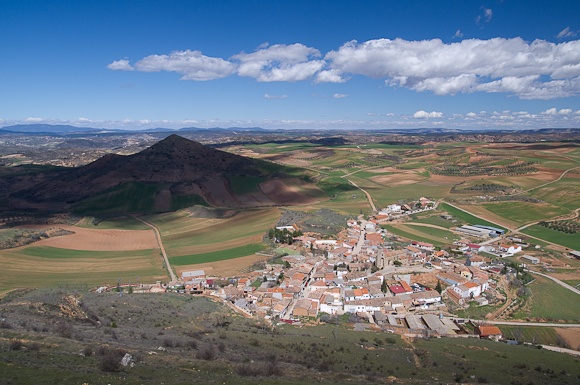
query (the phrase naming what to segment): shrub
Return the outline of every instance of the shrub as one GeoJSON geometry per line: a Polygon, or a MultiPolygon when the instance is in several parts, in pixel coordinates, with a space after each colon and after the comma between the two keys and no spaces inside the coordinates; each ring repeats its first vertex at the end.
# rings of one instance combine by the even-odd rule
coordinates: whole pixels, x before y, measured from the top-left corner
{"type": "Polygon", "coordinates": [[[41,347],[41,344],[37,342],[34,342],[27,346],[27,347],[29,351],[39,351],[41,347]]]}
{"type": "Polygon", "coordinates": [[[214,347],[208,346],[197,352],[196,357],[196,358],[201,359],[208,361],[213,360],[215,357],[215,352],[213,348],[214,347]]]}
{"type": "Polygon", "coordinates": [[[66,321],[60,321],[55,325],[54,332],[64,338],[72,338],[74,329],[72,324],[66,321]]]}
{"type": "Polygon", "coordinates": [[[90,347],[85,347],[83,350],[83,355],[87,357],[92,356],[94,352],[92,348],[90,347]]]}
{"type": "Polygon", "coordinates": [[[0,329],[11,329],[12,327],[12,325],[5,320],[4,320],[0,322],[0,329]]]}
{"type": "Polygon", "coordinates": [[[23,342],[21,340],[13,339],[12,339],[9,344],[10,351],[11,350],[16,351],[21,350],[24,346],[23,342]]]}
{"type": "Polygon", "coordinates": [[[99,362],[99,369],[106,372],[117,372],[120,368],[120,364],[121,360],[126,353],[126,351],[121,349],[117,349],[113,350],[107,350],[105,354],[101,358],[99,362]]]}

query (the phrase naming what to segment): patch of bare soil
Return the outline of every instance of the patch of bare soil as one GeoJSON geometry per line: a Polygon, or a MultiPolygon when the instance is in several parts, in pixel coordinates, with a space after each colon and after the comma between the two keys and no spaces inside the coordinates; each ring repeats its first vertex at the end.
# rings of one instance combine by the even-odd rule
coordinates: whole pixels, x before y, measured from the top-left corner
{"type": "Polygon", "coordinates": [[[282,180],[274,179],[260,184],[260,188],[264,194],[273,201],[280,205],[304,205],[317,203],[316,200],[300,192],[298,187],[286,185],[282,180]]]}
{"type": "Polygon", "coordinates": [[[576,350],[580,350],[580,328],[555,328],[556,332],[561,336],[570,348],[576,350]]]}
{"type": "MultiPolygon", "coordinates": [[[[73,231],[75,234],[46,239],[35,243],[36,246],[48,246],[65,249],[95,251],[122,251],[137,250],[156,249],[158,245],[153,231],[149,230],[137,230],[87,229],[73,226],[61,225],[60,227],[66,230],[73,231]]],[[[34,226],[26,226],[29,228],[34,228],[34,226]]]]}
{"type": "Polygon", "coordinates": [[[303,159],[297,159],[292,156],[284,155],[273,155],[275,156],[271,156],[263,157],[269,160],[284,164],[302,167],[312,166],[310,162],[303,159]]]}
{"type": "Polygon", "coordinates": [[[253,255],[249,256],[243,257],[228,260],[191,265],[182,266],[176,267],[177,273],[180,277],[182,271],[199,270],[203,269],[207,276],[228,277],[238,275],[243,270],[257,263],[258,262],[267,260],[269,257],[257,255],[253,255]]]}
{"type": "Polygon", "coordinates": [[[399,173],[397,174],[385,175],[381,175],[370,177],[371,180],[377,183],[387,185],[390,187],[401,186],[416,183],[424,178],[414,173],[399,173]]]}
{"type": "Polygon", "coordinates": [[[238,207],[243,205],[235,196],[228,186],[228,181],[224,178],[214,178],[206,181],[202,182],[202,189],[206,198],[210,204],[214,206],[221,207],[238,207]]]}
{"type": "Polygon", "coordinates": [[[251,207],[256,207],[271,206],[276,204],[264,194],[260,192],[255,193],[247,194],[237,196],[238,200],[242,202],[244,206],[251,207]]]}
{"type": "Polygon", "coordinates": [[[154,206],[155,210],[160,211],[169,211],[171,208],[171,193],[169,189],[165,189],[157,193],[155,197],[155,201],[154,206]]]}

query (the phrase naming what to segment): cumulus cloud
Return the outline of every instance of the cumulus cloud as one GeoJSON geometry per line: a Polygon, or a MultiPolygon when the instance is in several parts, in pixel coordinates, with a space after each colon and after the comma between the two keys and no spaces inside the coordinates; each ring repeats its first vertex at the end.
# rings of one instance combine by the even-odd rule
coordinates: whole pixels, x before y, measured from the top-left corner
{"type": "Polygon", "coordinates": [[[451,95],[461,92],[502,92],[513,93],[524,99],[546,99],[577,95],[580,90],[580,41],[573,41],[557,44],[539,40],[529,43],[520,38],[506,39],[500,37],[487,40],[469,39],[455,43],[445,44],[439,39],[416,41],[382,39],[372,40],[361,43],[354,41],[346,43],[337,50],[328,52],[325,57],[332,72],[343,77],[347,74],[357,74],[375,78],[386,78],[387,85],[410,88],[419,92],[430,91],[438,95],[451,95]],[[551,80],[543,81],[542,76],[549,76],[551,80]]]}
{"type": "Polygon", "coordinates": [[[127,71],[134,71],[135,69],[134,67],[129,64],[129,60],[123,59],[115,61],[107,65],[107,68],[112,70],[127,71]]]}
{"type": "Polygon", "coordinates": [[[346,94],[335,93],[332,97],[335,98],[344,98],[350,96],[346,94]]]}
{"type": "Polygon", "coordinates": [[[413,116],[416,119],[437,118],[442,118],[444,113],[440,112],[433,111],[431,112],[427,112],[423,110],[422,110],[415,112],[413,116]]]}
{"type": "Polygon", "coordinates": [[[156,72],[163,71],[176,72],[182,74],[182,80],[188,80],[205,81],[223,78],[231,75],[236,72],[237,67],[235,64],[220,58],[210,57],[204,55],[199,51],[184,50],[186,51],[175,51],[168,55],[151,55],[146,57],[135,63],[135,69],[144,72],[156,72]]]}
{"type": "Polygon", "coordinates": [[[575,31],[571,31],[569,27],[566,27],[565,29],[558,33],[557,38],[560,39],[566,38],[569,37],[573,37],[577,35],[577,32],[575,31]]]}
{"type": "MultiPolygon", "coordinates": [[[[253,78],[260,82],[293,82],[311,80],[315,83],[344,83],[356,74],[382,80],[389,86],[409,88],[418,92],[431,92],[437,95],[451,95],[477,92],[513,94],[522,99],[548,99],[580,95],[580,39],[557,44],[542,40],[527,42],[519,38],[467,39],[451,43],[445,43],[439,39],[412,41],[401,39],[377,39],[359,43],[353,40],[328,53],[322,58],[319,50],[299,43],[289,45],[264,43],[253,52],[236,54],[227,59],[205,56],[199,51],[175,51],[168,55],[149,55],[131,66],[126,58],[109,64],[108,68],[116,70],[152,72],[167,71],[177,72],[183,75],[181,79],[202,81],[223,78],[234,74],[253,78]]],[[[484,16],[491,18],[491,10],[485,9],[484,16]]],[[[559,33],[563,36],[570,33],[569,28],[559,33]]],[[[462,34],[458,29],[456,36],[462,34]]]]}
{"type": "Polygon", "coordinates": [[[288,95],[271,95],[266,93],[264,96],[264,99],[284,99],[288,97],[288,95]]]}
{"type": "Polygon", "coordinates": [[[299,43],[290,45],[277,44],[248,53],[243,52],[232,56],[231,59],[240,62],[238,70],[238,75],[252,77],[261,82],[283,81],[290,82],[302,81],[308,79],[322,69],[325,64],[324,60],[311,60],[312,57],[318,57],[322,54],[317,49],[309,47],[299,43]]]}
{"type": "Polygon", "coordinates": [[[555,108],[550,108],[543,112],[542,113],[542,114],[547,115],[568,115],[572,113],[574,111],[571,109],[560,109],[559,111],[555,108]]]}

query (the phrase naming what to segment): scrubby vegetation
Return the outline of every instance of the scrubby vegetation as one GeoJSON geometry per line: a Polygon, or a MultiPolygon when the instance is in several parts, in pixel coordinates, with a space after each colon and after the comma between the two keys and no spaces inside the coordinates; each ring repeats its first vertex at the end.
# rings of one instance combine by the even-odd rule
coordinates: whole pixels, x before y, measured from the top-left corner
{"type": "Polygon", "coordinates": [[[575,234],[580,232],[580,225],[577,221],[565,220],[560,221],[554,221],[546,222],[544,221],[537,223],[541,226],[554,230],[562,232],[569,234],[575,234]]]}

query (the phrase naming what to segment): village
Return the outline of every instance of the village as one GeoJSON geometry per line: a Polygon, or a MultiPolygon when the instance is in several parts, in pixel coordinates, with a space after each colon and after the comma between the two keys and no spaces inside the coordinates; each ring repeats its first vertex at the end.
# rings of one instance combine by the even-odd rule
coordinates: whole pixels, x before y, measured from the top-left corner
{"type": "MultiPolygon", "coordinates": [[[[498,327],[486,325],[485,320],[471,320],[456,316],[456,310],[506,301],[506,287],[511,269],[501,262],[502,258],[520,253],[524,244],[513,242],[514,238],[506,238],[503,229],[477,225],[457,227],[456,231],[466,237],[452,243],[453,249],[447,250],[419,240],[404,241],[380,227],[381,223],[416,212],[435,209],[437,203],[422,197],[417,201],[404,205],[392,204],[365,218],[348,219],[344,230],[335,237],[317,237],[313,234],[301,234],[297,225],[278,226],[275,233],[292,237],[292,246],[285,245],[283,254],[264,263],[261,268],[239,277],[231,277],[225,281],[206,276],[203,270],[182,272],[180,281],[167,285],[194,294],[204,294],[219,297],[237,311],[248,317],[295,324],[337,321],[337,317],[345,317],[359,327],[411,335],[439,335],[460,337],[477,336],[501,338],[502,333],[498,327]]],[[[537,258],[526,256],[531,264],[538,262],[537,258]]],[[[151,289],[163,291],[163,285],[151,289]]],[[[448,214],[441,214],[448,219],[452,219],[448,214]]]]}

